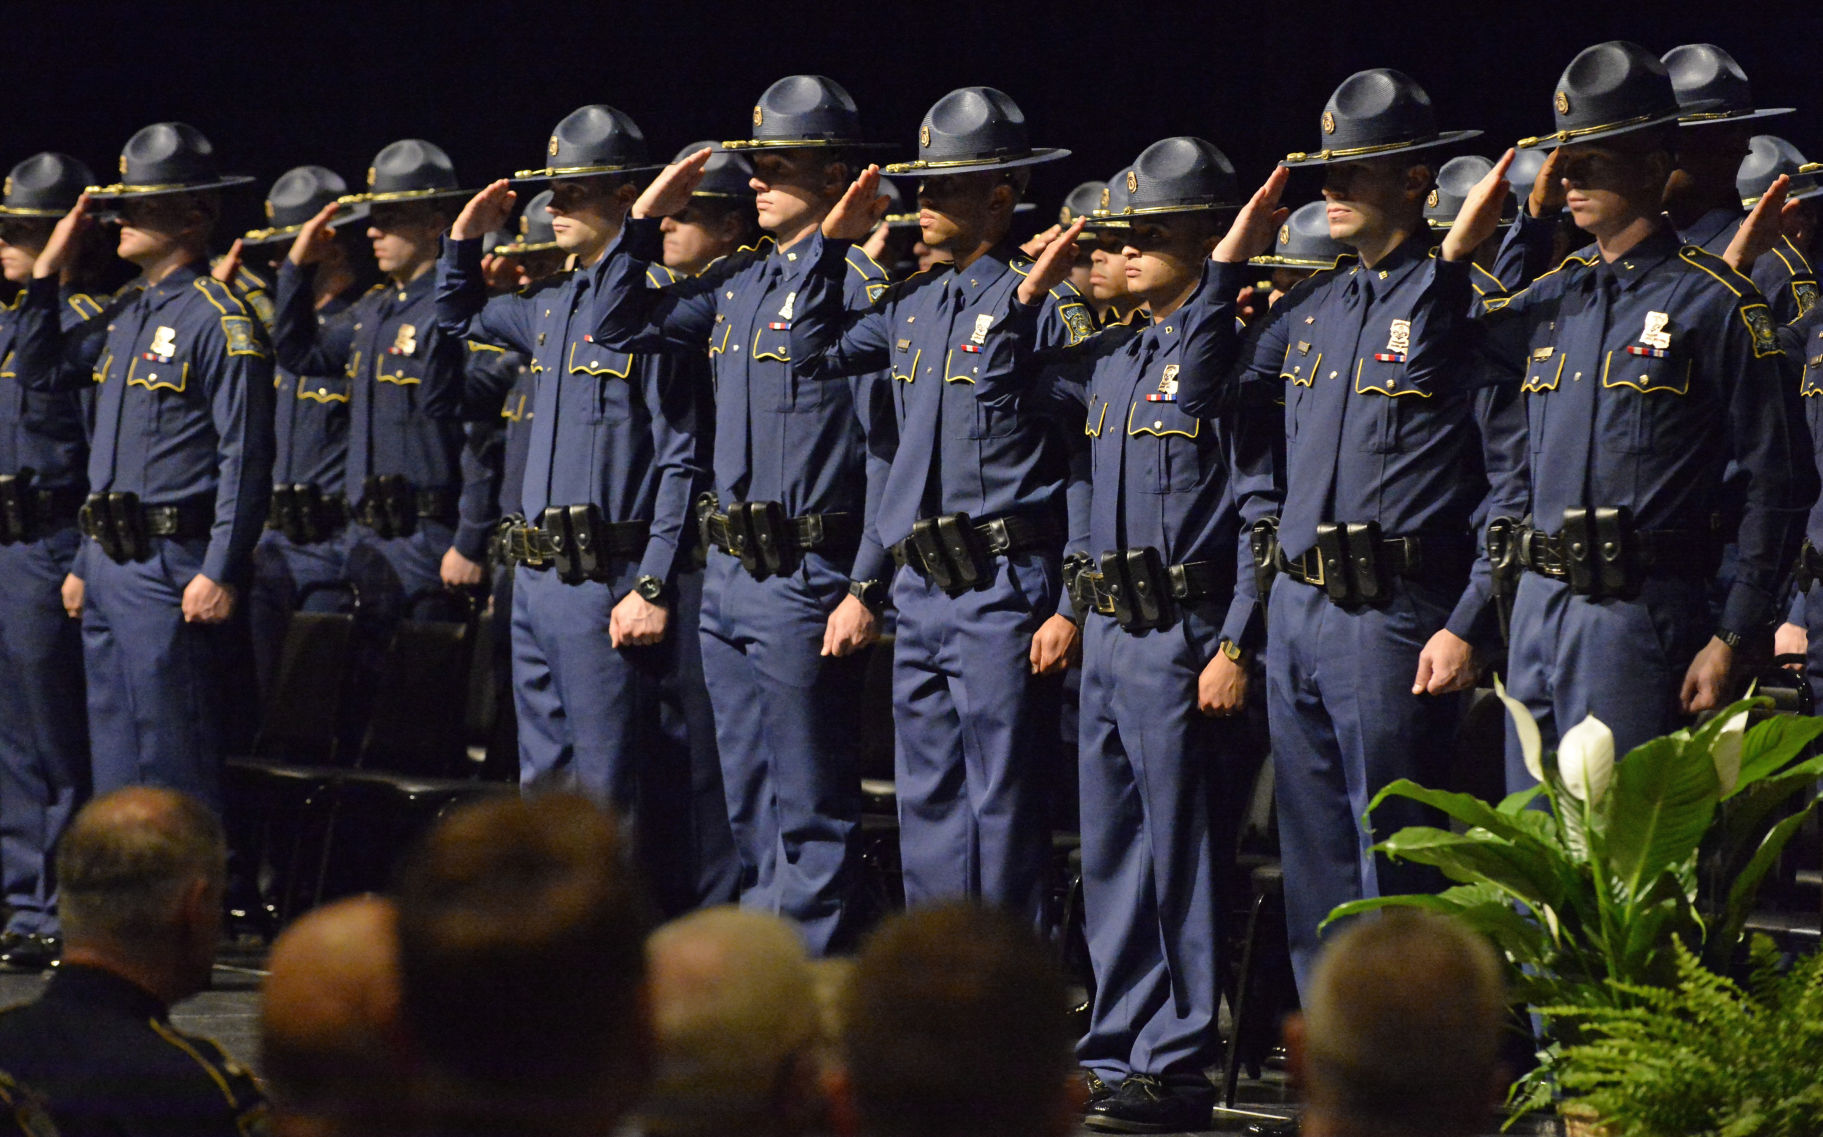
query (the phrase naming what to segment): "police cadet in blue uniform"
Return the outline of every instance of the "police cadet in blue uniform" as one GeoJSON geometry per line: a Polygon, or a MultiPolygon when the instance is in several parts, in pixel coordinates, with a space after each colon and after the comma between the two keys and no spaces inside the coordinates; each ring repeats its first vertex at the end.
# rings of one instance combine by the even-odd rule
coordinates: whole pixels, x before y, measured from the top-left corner
{"type": "MultiPolygon", "coordinates": [[[[603,262],[596,339],[612,347],[710,356],[714,367],[715,413],[712,492],[697,501],[696,516],[710,558],[706,574],[701,643],[716,719],[728,816],[741,860],[741,903],[788,915],[803,925],[810,947],[819,954],[851,947],[856,930],[851,907],[860,806],[857,769],[859,670],[832,657],[849,656],[876,639],[891,563],[869,523],[892,451],[890,392],[876,373],[839,383],[809,382],[796,375],[788,342],[793,309],[810,264],[803,247],[850,183],[863,142],[858,112],[848,93],[826,77],[796,74],[764,91],[753,111],[754,137],[684,154],[633,203],[631,219],[603,262]],[[716,159],[749,152],[758,221],[769,236],[713,264],[701,276],[657,289],[646,285],[670,218],[689,209],[716,159]]],[[[844,307],[864,310],[885,290],[885,274],[864,252],[850,247],[841,289],[844,307]]]]}
{"type": "MultiPolygon", "coordinates": [[[[83,163],[64,154],[40,153],[16,165],[7,176],[0,211],[0,259],[7,281],[23,289],[11,304],[0,305],[0,881],[8,914],[0,945],[0,965],[37,970],[56,958],[59,930],[56,883],[49,858],[56,841],[87,794],[89,767],[80,629],[65,613],[62,590],[80,544],[76,513],[86,495],[87,442],[83,399],[76,390],[41,391],[28,388],[13,348],[15,310],[56,220],[66,214],[94,176],[83,163]]],[[[72,321],[90,318],[101,309],[94,297],[65,287],[63,318],[72,321]]]]}
{"type": "Polygon", "coordinates": [[[914,904],[957,895],[980,896],[1038,924],[1044,916],[1049,835],[1044,796],[1045,721],[1055,722],[1054,683],[1076,645],[1076,625],[1059,607],[1065,535],[1087,536],[1065,516],[1067,457],[1056,421],[1018,406],[1026,346],[1067,346],[1091,334],[1093,315],[1065,280],[1074,254],[1073,240],[1059,236],[1036,264],[1016,251],[1006,236],[1032,166],[1068,153],[1029,145],[1024,115],[1009,96],[991,87],[965,87],[947,94],[930,109],[920,127],[918,159],[885,170],[918,175],[923,241],[954,259],[890,287],[875,307],[856,314],[845,307],[849,246],[871,232],[882,207],[876,170],[863,171],[802,254],[811,262],[796,298],[789,352],[800,380],[889,370],[899,438],[876,519],[876,534],[906,570],[897,574],[891,595],[899,613],[894,662],[896,775],[906,900],[914,904]]]}
{"type": "MultiPolygon", "coordinates": [[[[1286,448],[1284,504],[1274,560],[1282,578],[1271,594],[1266,680],[1292,961],[1302,988],[1318,950],[1318,926],[1335,905],[1365,896],[1423,890],[1432,880],[1423,870],[1374,857],[1360,819],[1375,792],[1400,776],[1436,786],[1448,764],[1461,691],[1476,677],[1473,649],[1494,639],[1488,588],[1469,579],[1477,545],[1469,523],[1485,494],[1476,489],[1480,445],[1465,375],[1473,247],[1457,247],[1454,232],[1437,247],[1421,212],[1434,180],[1437,149],[1477,135],[1475,131],[1439,132],[1427,93],[1402,72],[1378,69],[1356,73],[1337,87],[1321,116],[1322,150],[1288,155],[1285,166],[1322,166],[1329,232],[1355,252],[1282,297],[1242,364],[1258,380],[1282,385],[1286,448]]],[[[1463,212],[1498,208],[1504,159],[1463,212]]],[[[1383,807],[1373,820],[1389,832],[1424,816],[1383,807]]]]}
{"type": "MultiPolygon", "coordinates": [[[[1747,75],[1729,53],[1709,43],[1678,46],[1663,56],[1681,112],[1674,147],[1677,165],[1667,183],[1664,207],[1681,240],[1722,257],[1746,214],[1735,185],[1741,163],[1749,156],[1752,125],[1760,119],[1792,113],[1792,108],[1755,108],[1747,75]]],[[[1816,301],[1817,281],[1809,262],[1789,240],[1783,239],[1754,263],[1749,276],[1769,303],[1776,323],[1789,323],[1816,301]]]]}
{"type": "Polygon", "coordinates": [[[81,378],[44,360],[55,354],[88,360],[97,388],[86,501],[82,509],[83,632],[94,792],[135,784],[161,785],[189,792],[219,811],[222,750],[222,630],[251,576],[251,555],[267,513],[273,455],[272,358],[265,330],[234,290],[208,275],[207,244],[220,210],[220,191],[252,180],[218,173],[211,143],[190,125],[166,121],[135,133],[120,155],[121,183],[88,191],[58,226],[34,267],[15,350],[24,362],[26,337],[33,339],[29,383],[62,386],[81,378]],[[87,218],[89,201],[109,202],[121,215],[118,255],[140,267],[143,276],[119,295],[85,336],[65,336],[58,327],[58,277],[87,218]]]}
{"type": "Polygon", "coordinates": [[[1088,1031],[1077,1051],[1093,1079],[1087,1126],[1117,1132],[1162,1132],[1206,1128],[1216,1093],[1203,1071],[1215,1059],[1223,876],[1236,839],[1235,826],[1257,756],[1236,716],[1246,703],[1248,656],[1263,646],[1250,544],[1251,524],[1278,512],[1273,415],[1238,409],[1226,381],[1241,345],[1235,300],[1247,281],[1246,256],[1272,239],[1281,170],[1223,236],[1227,215],[1241,208],[1234,170],[1219,149],[1200,138],[1174,136],[1149,146],[1130,167],[1130,196],[1116,220],[1135,299],[1145,302],[1150,322],[1106,330],[1081,351],[1094,359],[1080,393],[1093,460],[1088,563],[1077,571],[1070,589],[1085,617],[1080,745],[1082,874],[1089,952],[1096,981],[1088,1031]]]}
{"type": "MultiPolygon", "coordinates": [[[[1529,521],[1517,532],[1516,553],[1525,568],[1513,609],[1508,690],[1531,709],[1548,745],[1591,712],[1613,729],[1617,754],[1674,727],[1680,717],[1727,701],[1737,644],[1770,621],[1779,580],[1794,547],[1798,511],[1792,422],[1781,389],[1775,326],[1766,300],[1722,259],[1680,240],[1660,212],[1660,196],[1683,140],[1667,65],[1634,44],[1614,40],[1583,50],[1565,70],[1555,91],[1556,132],[1520,144],[1556,146],[1570,214],[1595,245],[1510,297],[1488,300],[1489,364],[1519,383],[1529,422],[1519,472],[1529,483],[1529,521]],[[1716,623],[1703,596],[1718,567],[1721,539],[1714,522],[1726,465],[1740,471],[1739,557],[1716,623]]],[[[1532,784],[1510,735],[1507,779],[1514,790],[1532,784]]]]}
{"type": "Polygon", "coordinates": [[[280,364],[298,375],[347,375],[348,447],[340,483],[324,492],[339,495],[350,520],[344,535],[347,575],[357,584],[363,605],[385,624],[400,616],[406,598],[442,587],[450,568],[463,572],[484,556],[484,550],[455,548],[461,486],[465,376],[472,352],[462,339],[441,333],[434,319],[436,244],[454,212],[454,200],[464,195],[447,154],[429,142],[407,138],[382,148],[369,169],[366,191],[327,204],[301,226],[279,271],[273,336],[280,364]],[[344,208],[366,205],[368,234],[383,281],[335,316],[319,321],[312,269],[335,238],[332,225],[344,208]]]}
{"type": "MultiPolygon", "coordinates": [[[[698,419],[708,392],[700,357],[628,354],[593,341],[592,303],[602,284],[597,267],[639,190],[638,177],[657,168],[636,123],[620,110],[600,104],[581,107],[559,122],[548,139],[548,167],[520,172],[518,180],[551,182],[550,212],[556,241],[576,256],[577,268],[516,293],[486,298],[480,274],[480,236],[504,220],[515,197],[504,179],[475,194],[453,226],[441,260],[438,317],[444,330],[527,353],[535,374],[534,418],[522,494],[525,519],[506,531],[507,553],[516,563],[513,633],[522,784],[571,783],[640,816],[642,860],[657,881],[661,905],[674,912],[723,887],[713,878],[732,857],[712,752],[695,748],[680,714],[662,704],[686,664],[701,576],[689,563],[689,502],[700,485],[698,419]],[[689,810],[700,792],[715,824],[689,810]]],[[[671,283],[675,275],[657,265],[650,270],[655,283],[671,283]]]]}
{"type": "Polygon", "coordinates": [[[663,263],[676,273],[692,276],[702,273],[710,264],[757,240],[759,232],[755,208],[755,191],[751,184],[753,165],[745,154],[727,149],[714,140],[689,144],[678,152],[672,163],[681,162],[704,148],[712,150],[699,182],[689,196],[689,202],[676,214],[662,218],[663,263]]]}
{"type": "MultiPolygon", "coordinates": [[[[304,587],[340,581],[345,574],[347,510],[342,491],[348,443],[349,378],[344,370],[301,376],[281,366],[275,368],[275,455],[272,503],[264,532],[254,552],[254,578],[249,604],[254,660],[262,693],[270,688],[291,610],[304,587]]],[[[239,241],[249,261],[282,258],[306,222],[349,191],[343,178],[322,166],[306,165],[287,170],[272,186],[265,203],[268,226],[245,233],[239,241]]],[[[313,270],[310,294],[316,319],[320,325],[348,308],[358,296],[359,285],[342,227],[367,219],[366,206],[339,212],[330,224],[339,239],[325,243],[313,270]]],[[[333,610],[340,598],[329,592],[304,597],[303,606],[310,610],[333,610]]],[[[271,273],[263,263],[257,269],[263,285],[271,273]]]]}
{"type": "Polygon", "coordinates": [[[1269,304],[1274,304],[1295,285],[1318,271],[1332,269],[1350,250],[1330,236],[1325,203],[1319,200],[1297,207],[1281,225],[1274,243],[1269,251],[1251,258],[1249,264],[1270,269],[1272,289],[1269,295],[1269,304]]]}

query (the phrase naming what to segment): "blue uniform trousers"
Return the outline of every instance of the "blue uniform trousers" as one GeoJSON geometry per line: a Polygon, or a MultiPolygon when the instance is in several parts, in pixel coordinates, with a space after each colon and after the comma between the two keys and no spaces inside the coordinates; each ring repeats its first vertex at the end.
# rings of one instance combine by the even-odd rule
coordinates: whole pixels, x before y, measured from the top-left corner
{"type": "Polygon", "coordinates": [[[220,813],[225,711],[221,667],[225,626],[183,622],[182,592],[202,568],[207,541],[153,538],[148,559],[119,565],[90,546],[83,557],[86,588],[82,628],[92,758],[92,787],[97,796],[128,785],[160,785],[192,794],[220,813]]]}
{"type": "Polygon", "coordinates": [[[388,627],[405,615],[404,602],[420,592],[442,590],[441,572],[441,560],[454,541],[454,528],[439,521],[420,519],[413,534],[383,539],[365,525],[350,524],[344,535],[345,575],[358,586],[362,607],[381,627],[388,627]]]}
{"type": "MultiPolygon", "coordinates": [[[[266,530],[255,547],[253,555],[254,576],[248,602],[253,658],[262,699],[269,694],[282,652],[291,612],[297,605],[297,594],[306,585],[333,582],[346,578],[348,547],[339,537],[309,545],[299,545],[277,530],[266,530]]],[[[305,599],[302,610],[322,612],[343,611],[348,599],[338,592],[318,592],[305,599]]]]}
{"type": "Polygon", "coordinates": [[[1361,820],[1373,795],[1390,782],[1407,777],[1427,787],[1441,787],[1449,767],[1461,710],[1461,696],[1412,695],[1411,688],[1422,646],[1444,624],[1456,596],[1402,579],[1385,605],[1345,609],[1329,601],[1322,589],[1282,579],[1271,592],[1266,677],[1289,944],[1299,990],[1306,993],[1320,945],[1318,927],[1336,905],[1363,897],[1437,890],[1439,878],[1428,868],[1369,854],[1372,841],[1410,825],[1437,823],[1434,813],[1404,799],[1390,799],[1373,813],[1371,834],[1361,820]]]}
{"type": "Polygon", "coordinates": [[[1257,762],[1240,718],[1212,720],[1197,709],[1198,678],[1219,645],[1220,627],[1202,612],[1190,611],[1169,628],[1133,634],[1103,615],[1087,617],[1080,717],[1082,873],[1088,948],[1096,984],[1088,1031],[1078,1046],[1079,1062],[1112,1085],[1132,1074],[1197,1074],[1216,1060],[1223,875],[1232,859],[1239,802],[1257,762]]]}
{"type": "Polygon", "coordinates": [[[860,808],[856,709],[861,688],[859,660],[820,657],[828,614],[846,594],[847,575],[814,552],[792,574],[756,581],[733,556],[714,552],[705,573],[701,641],[703,665],[715,713],[727,817],[739,857],[741,904],[784,915],[801,924],[809,948],[819,956],[854,946],[851,905],[860,808]]]}
{"type": "Polygon", "coordinates": [[[60,590],[81,540],[76,530],[70,527],[35,542],[0,545],[0,869],[9,916],[6,931],[55,935],[59,930],[51,853],[74,812],[88,796],[89,757],[80,625],[64,613],[60,590]]]}
{"type": "MultiPolygon", "coordinates": [[[[1591,712],[1613,731],[1616,757],[1649,739],[1676,729],[1682,716],[1678,696],[1690,662],[1710,636],[1712,625],[1705,581],[1681,578],[1650,578],[1636,600],[1591,600],[1572,594],[1565,583],[1527,572],[1519,582],[1511,621],[1508,693],[1526,705],[1539,725],[1545,749],[1554,749],[1561,735],[1591,712]]],[[[1525,768],[1516,735],[1509,723],[1506,762],[1509,792],[1536,784],[1525,768]]]]}
{"type": "Polygon", "coordinates": [[[1043,927],[1050,840],[1044,774],[1055,755],[1045,753],[1047,738],[1055,745],[1056,683],[1041,683],[1030,674],[1030,641],[1035,630],[1054,612],[1061,587],[1061,569],[1054,558],[1028,552],[995,560],[995,574],[987,584],[953,599],[914,571],[900,571],[894,582],[894,600],[899,611],[893,677],[896,748],[895,764],[905,896],[908,905],[974,895],[1043,927]]]}

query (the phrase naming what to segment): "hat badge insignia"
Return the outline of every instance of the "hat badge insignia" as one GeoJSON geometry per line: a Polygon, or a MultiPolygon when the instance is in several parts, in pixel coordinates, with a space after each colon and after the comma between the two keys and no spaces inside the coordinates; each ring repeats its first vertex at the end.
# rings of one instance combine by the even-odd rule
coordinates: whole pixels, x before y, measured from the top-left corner
{"type": "Polygon", "coordinates": [[[547,149],[549,156],[554,158],[558,155],[560,148],[560,143],[558,138],[555,134],[550,138],[547,149]]]}
{"type": "Polygon", "coordinates": [[[1282,245],[1288,245],[1290,235],[1289,224],[1281,226],[1279,233],[1279,243],[1282,245]]]}
{"type": "Polygon", "coordinates": [[[1135,171],[1129,170],[1126,176],[1127,189],[1130,194],[1137,192],[1137,176],[1135,171]]]}
{"type": "Polygon", "coordinates": [[[1556,110],[1559,114],[1568,114],[1571,106],[1567,92],[1560,90],[1556,92],[1554,105],[1556,110]]]}
{"type": "Polygon", "coordinates": [[[367,171],[367,184],[370,190],[374,187],[376,180],[376,167],[370,166],[367,171]]]}
{"type": "Polygon", "coordinates": [[[264,204],[264,211],[266,218],[269,222],[275,220],[275,214],[274,207],[271,201],[267,200],[264,204]]]}
{"type": "Polygon", "coordinates": [[[1332,111],[1326,110],[1323,114],[1321,120],[1322,129],[1324,134],[1334,134],[1336,130],[1336,124],[1335,117],[1332,111]]]}
{"type": "Polygon", "coordinates": [[[1104,186],[1100,194],[1100,208],[1104,211],[1111,209],[1111,193],[1110,189],[1104,186]]]}
{"type": "Polygon", "coordinates": [[[763,107],[759,105],[755,105],[753,113],[753,126],[758,127],[763,123],[763,107]]]}
{"type": "Polygon", "coordinates": [[[1440,203],[1440,194],[1438,189],[1434,187],[1430,190],[1427,200],[1427,206],[1431,208],[1437,208],[1440,203]]]}
{"type": "Polygon", "coordinates": [[[119,167],[120,175],[123,179],[126,177],[128,164],[126,155],[122,153],[119,158],[119,167]]]}
{"type": "Polygon", "coordinates": [[[929,124],[926,123],[921,126],[919,136],[919,143],[921,147],[929,147],[931,143],[931,130],[929,124]]]}
{"type": "Polygon", "coordinates": [[[11,175],[5,177],[3,189],[0,189],[0,194],[7,196],[11,196],[13,191],[11,175]]]}

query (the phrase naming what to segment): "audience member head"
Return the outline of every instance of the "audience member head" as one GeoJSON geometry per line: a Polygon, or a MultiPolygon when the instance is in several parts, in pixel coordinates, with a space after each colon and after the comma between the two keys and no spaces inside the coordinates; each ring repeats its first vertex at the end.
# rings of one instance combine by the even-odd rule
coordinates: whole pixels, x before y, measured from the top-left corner
{"type": "Polygon", "coordinates": [[[1286,1040],[1293,1075],[1301,1082],[1309,1105],[1302,1126],[1311,1137],[1454,1137],[1481,1132],[1505,1086],[1497,1058],[1498,1037],[1506,1007],[1501,962],[1484,938],[1448,918],[1412,910],[1388,910],[1380,918],[1356,922],[1331,941],[1316,969],[1304,1012],[1286,1021],[1286,1040]]]}
{"type": "Polygon", "coordinates": [[[938,1132],[950,1137],[1046,1137],[1075,1131],[1081,1110],[1069,1083],[1074,1069],[1065,984],[1050,950],[1028,929],[1003,912],[963,903],[924,907],[891,919],[870,939],[858,958],[841,1002],[843,1070],[833,1080],[839,1126],[862,1137],[915,1137],[938,1132]]]}
{"type": "Polygon", "coordinates": [[[821,1117],[816,1043],[820,1029],[815,987],[807,954],[797,930],[777,916],[735,907],[716,907],[687,915],[661,927],[647,944],[657,1064],[652,1092],[640,1111],[641,1129],[653,1135],[705,1135],[739,1132],[753,1136],[801,1134],[821,1117]]]}
{"type": "Polygon", "coordinates": [[[652,924],[619,826],[609,814],[583,796],[557,793],[530,798],[502,797],[465,806],[440,823],[404,865],[398,896],[399,950],[405,1024],[423,1069],[424,1105],[444,1131],[553,1134],[607,1132],[647,1086],[651,1023],[646,995],[645,939],[652,924]]]}
{"type": "Polygon", "coordinates": [[[220,822],[204,804],[175,790],[131,786],[98,797],[80,809],[59,843],[56,864],[61,893],[60,909],[65,938],[64,963],[104,969],[134,982],[171,1004],[208,987],[221,933],[227,847],[220,822]]]}
{"type": "Polygon", "coordinates": [[[273,1130],[277,1137],[336,1137],[400,1131],[408,1099],[401,1046],[396,910],[392,901],[371,895],[340,900],[302,915],[274,942],[269,959],[260,1019],[262,1063],[273,1105],[273,1130]]]}

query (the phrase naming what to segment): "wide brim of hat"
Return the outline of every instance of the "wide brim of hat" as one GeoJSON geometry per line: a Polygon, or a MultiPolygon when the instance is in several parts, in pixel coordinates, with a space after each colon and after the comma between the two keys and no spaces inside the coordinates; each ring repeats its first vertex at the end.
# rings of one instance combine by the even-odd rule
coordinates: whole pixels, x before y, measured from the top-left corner
{"type": "Polygon", "coordinates": [[[1258,267],[1279,267],[1320,270],[1335,268],[1340,258],[1326,259],[1313,257],[1292,257],[1273,255],[1263,255],[1248,259],[1247,264],[1258,267]]]}
{"type": "Polygon", "coordinates": [[[68,213],[68,209],[56,210],[58,209],[8,206],[0,203],[0,216],[9,217],[36,218],[56,219],[64,216],[68,213]]]}
{"type": "Polygon", "coordinates": [[[882,173],[890,175],[944,176],[968,173],[1000,170],[1038,164],[1068,157],[1072,151],[1062,148],[1036,148],[1020,156],[1004,159],[962,159],[936,162],[921,160],[890,164],[882,168],[882,173]]]}
{"type": "Polygon", "coordinates": [[[1477,129],[1442,132],[1433,138],[1370,146],[1308,152],[1295,152],[1286,156],[1279,165],[1291,168],[1336,164],[1385,157],[1454,145],[1480,136],[1483,132],[1477,129]]]}
{"type": "Polygon", "coordinates": [[[246,175],[222,175],[217,178],[206,182],[177,184],[137,185],[117,183],[112,185],[87,187],[85,191],[91,200],[113,200],[134,197],[161,196],[233,188],[253,184],[256,178],[246,175]]]}
{"type": "MultiPolygon", "coordinates": [[[[1426,218],[1427,223],[1430,229],[1435,232],[1446,232],[1455,224],[1455,219],[1426,218]]],[[[1496,232],[1504,231],[1510,228],[1515,221],[1511,217],[1499,221],[1496,225],[1496,232]]]]}
{"type": "MultiPolygon", "coordinates": [[[[299,224],[252,230],[243,234],[240,239],[243,245],[256,247],[295,239],[304,224],[299,224]]],[[[357,204],[340,209],[328,222],[330,230],[337,230],[354,223],[368,220],[372,210],[365,204],[357,204]]]]}
{"type": "Polygon", "coordinates": [[[388,191],[374,192],[368,191],[345,195],[337,200],[344,205],[363,205],[407,203],[471,197],[478,193],[478,189],[453,188],[443,189],[388,191]]]}
{"type": "Polygon", "coordinates": [[[1084,227],[1098,227],[1108,224],[1128,224],[1137,219],[1166,217],[1199,213],[1236,213],[1243,207],[1241,203],[1207,203],[1163,206],[1143,207],[1136,209],[1126,209],[1119,213],[1110,213],[1105,216],[1091,215],[1084,227]]]}
{"type": "Polygon", "coordinates": [[[613,166],[550,167],[516,171],[508,181],[514,189],[561,179],[576,179],[656,172],[665,168],[665,163],[648,163],[639,165],[613,166]]]}
{"type": "MultiPolygon", "coordinates": [[[[916,228],[920,226],[920,211],[884,215],[883,220],[889,228],[916,228]]],[[[1029,214],[1037,210],[1036,203],[1020,202],[1015,205],[1013,212],[1017,215],[1029,214]]]]}
{"type": "Polygon", "coordinates": [[[1788,193],[1787,201],[1795,201],[1810,200],[1823,195],[1823,183],[1817,183],[1801,188],[1794,188],[1788,193]]]}
{"type": "Polygon", "coordinates": [[[1780,108],[1758,108],[1737,112],[1702,112],[1690,114],[1680,114],[1678,120],[1680,127],[1700,127],[1714,125],[1722,125],[1778,116],[1794,113],[1796,108],[1784,107],[1780,108]]]}
{"type": "Polygon", "coordinates": [[[1680,117],[1676,111],[1668,113],[1570,131],[1559,131],[1535,137],[1520,139],[1514,144],[1516,148],[1549,150],[1568,144],[1577,144],[1598,141],[1660,126],[1677,123],[1680,117]]]}
{"type": "Polygon", "coordinates": [[[532,243],[513,243],[496,246],[492,251],[495,255],[519,255],[560,249],[561,247],[556,241],[532,243]]]}
{"type": "Polygon", "coordinates": [[[797,138],[793,139],[760,139],[726,140],[719,143],[724,151],[811,149],[839,149],[876,150],[893,149],[897,145],[893,143],[832,139],[797,138]]]}

